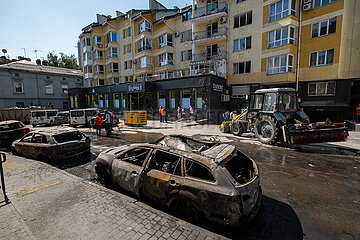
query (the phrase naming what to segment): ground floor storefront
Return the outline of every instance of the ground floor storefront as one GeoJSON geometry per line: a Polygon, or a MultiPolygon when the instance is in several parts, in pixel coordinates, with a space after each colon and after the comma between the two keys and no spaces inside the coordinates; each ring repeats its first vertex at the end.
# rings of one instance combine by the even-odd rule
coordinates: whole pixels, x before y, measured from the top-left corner
{"type": "Polygon", "coordinates": [[[121,114],[125,110],[146,110],[150,117],[158,117],[158,111],[160,106],[166,108],[167,115],[172,118],[177,119],[177,108],[184,108],[185,114],[185,118],[190,118],[190,108],[192,107],[194,111],[194,118],[198,119],[210,119],[214,122],[220,122],[222,113],[226,110],[221,98],[226,92],[226,79],[211,75],[202,75],[204,76],[188,77],[149,82],[137,82],[114,85],[93,87],[91,88],[78,88],[69,90],[69,99],[71,108],[86,108],[93,107],[101,109],[107,109],[121,114]]]}

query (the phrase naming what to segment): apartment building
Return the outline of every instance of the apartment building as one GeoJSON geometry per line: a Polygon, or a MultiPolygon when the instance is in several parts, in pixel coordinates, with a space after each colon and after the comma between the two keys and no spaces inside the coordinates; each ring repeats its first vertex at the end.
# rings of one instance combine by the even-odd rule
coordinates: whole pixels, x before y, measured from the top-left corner
{"type": "MultiPolygon", "coordinates": [[[[335,120],[340,116],[346,117],[360,100],[359,87],[360,70],[357,66],[360,60],[359,47],[359,16],[355,13],[359,8],[360,3],[355,0],[194,0],[191,7],[167,9],[160,3],[154,0],[149,0],[149,10],[131,10],[125,13],[118,12],[116,17],[97,15],[97,22],[89,25],[83,29],[80,38],[82,53],[82,62],[86,87],[92,87],[115,84],[127,84],[131,86],[136,83],[151,82],[155,98],[150,93],[134,95],[128,91],[123,93],[126,107],[133,106],[132,100],[144,104],[135,104],[139,108],[146,106],[147,102],[156,101],[158,106],[164,103],[158,99],[165,99],[166,107],[171,106],[172,96],[177,96],[175,103],[185,107],[207,105],[196,101],[197,96],[206,95],[212,96],[214,92],[205,90],[206,94],[196,87],[201,76],[209,74],[223,80],[220,104],[230,109],[241,108],[247,105],[249,94],[259,88],[278,87],[293,87],[299,90],[302,107],[316,118],[330,117],[335,120]],[[194,87],[190,84],[187,89],[179,90],[161,87],[159,91],[153,87],[170,80],[185,79],[194,79],[194,87]],[[182,103],[183,95],[189,96],[190,102],[182,103]]],[[[99,104],[100,100],[96,97],[89,99],[90,105],[99,104]]]]}

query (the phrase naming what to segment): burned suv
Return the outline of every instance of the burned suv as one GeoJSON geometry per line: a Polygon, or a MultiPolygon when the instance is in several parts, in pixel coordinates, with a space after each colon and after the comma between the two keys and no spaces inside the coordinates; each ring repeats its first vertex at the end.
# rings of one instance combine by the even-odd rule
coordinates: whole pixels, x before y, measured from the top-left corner
{"type": "Polygon", "coordinates": [[[133,144],[107,150],[101,153],[96,160],[95,168],[99,181],[104,184],[110,184],[114,183],[138,196],[144,197],[155,201],[167,206],[177,214],[188,220],[196,221],[203,217],[223,225],[238,226],[242,220],[252,219],[257,213],[261,203],[261,192],[259,172],[256,163],[233,146],[226,144],[218,144],[211,142],[207,142],[183,136],[167,136],[155,144],[133,144]]]}

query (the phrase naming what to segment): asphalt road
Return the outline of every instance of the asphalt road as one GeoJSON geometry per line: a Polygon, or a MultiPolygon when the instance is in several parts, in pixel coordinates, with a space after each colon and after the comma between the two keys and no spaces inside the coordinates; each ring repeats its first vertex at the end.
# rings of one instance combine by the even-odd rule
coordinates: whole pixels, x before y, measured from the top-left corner
{"type": "MultiPolygon", "coordinates": [[[[264,145],[257,142],[242,141],[237,138],[229,138],[238,148],[256,161],[260,169],[261,181],[264,196],[261,211],[257,218],[252,223],[241,228],[242,238],[247,239],[360,239],[360,229],[357,225],[360,221],[360,157],[356,156],[318,153],[314,147],[311,152],[303,152],[299,150],[282,147],[264,145]]],[[[92,140],[92,156],[88,158],[56,165],[59,168],[87,180],[96,182],[94,170],[94,162],[98,154],[107,148],[135,142],[149,142],[156,141],[163,134],[157,133],[138,133],[134,131],[124,131],[120,134],[110,137],[97,137],[93,132],[82,129],[92,140]]],[[[229,238],[239,238],[239,230],[221,227],[208,222],[202,224],[201,227],[229,238]]],[[[160,206],[154,206],[164,211],[160,206]]]]}

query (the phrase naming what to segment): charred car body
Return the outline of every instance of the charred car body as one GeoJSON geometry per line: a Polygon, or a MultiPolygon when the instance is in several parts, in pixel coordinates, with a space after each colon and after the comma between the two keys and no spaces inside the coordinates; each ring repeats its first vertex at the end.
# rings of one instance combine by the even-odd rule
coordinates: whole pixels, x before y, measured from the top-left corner
{"type": "Polygon", "coordinates": [[[90,139],[82,133],[77,130],[69,129],[62,129],[64,130],[48,131],[34,131],[27,134],[19,140],[14,141],[11,147],[13,153],[27,157],[41,160],[45,160],[56,161],[65,159],[79,155],[90,151],[90,139]]]}
{"type": "Polygon", "coordinates": [[[22,122],[14,120],[10,120],[12,121],[4,121],[0,122],[0,147],[10,148],[13,141],[19,139],[29,132],[30,132],[30,129],[25,126],[22,122]]]}
{"type": "Polygon", "coordinates": [[[165,205],[179,215],[190,220],[197,221],[201,216],[223,225],[238,226],[242,220],[250,220],[257,214],[261,200],[261,192],[259,171],[255,162],[231,145],[200,141],[195,139],[181,136],[169,136],[154,144],[134,144],[111,149],[103,152],[97,158],[95,168],[99,181],[106,184],[114,183],[138,196],[145,197],[165,205]]]}

